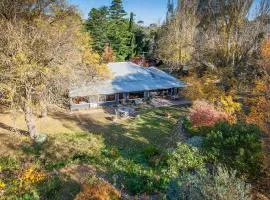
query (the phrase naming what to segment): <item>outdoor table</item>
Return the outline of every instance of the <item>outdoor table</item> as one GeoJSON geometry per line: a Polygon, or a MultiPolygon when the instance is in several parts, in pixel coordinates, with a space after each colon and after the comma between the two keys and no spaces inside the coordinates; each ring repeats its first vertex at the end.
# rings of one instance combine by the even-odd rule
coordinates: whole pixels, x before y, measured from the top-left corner
{"type": "Polygon", "coordinates": [[[175,95],[171,96],[172,101],[173,100],[175,100],[179,99],[179,96],[178,95],[175,95]]]}
{"type": "Polygon", "coordinates": [[[118,109],[119,114],[120,112],[120,116],[128,117],[130,112],[130,109],[126,107],[121,107],[119,108],[118,109]]]}

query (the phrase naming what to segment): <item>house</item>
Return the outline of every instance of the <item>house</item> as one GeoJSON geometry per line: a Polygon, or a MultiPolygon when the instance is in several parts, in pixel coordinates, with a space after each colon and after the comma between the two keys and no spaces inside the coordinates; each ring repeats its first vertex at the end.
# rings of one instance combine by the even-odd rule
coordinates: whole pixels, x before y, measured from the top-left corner
{"type": "Polygon", "coordinates": [[[112,78],[109,80],[99,81],[83,87],[79,88],[72,88],[69,93],[71,110],[80,109],[94,108],[98,106],[104,106],[108,105],[124,103],[140,99],[147,99],[154,96],[172,96],[177,95],[181,88],[185,87],[185,83],[158,69],[154,67],[142,67],[131,62],[119,62],[115,63],[109,63],[108,66],[112,74],[112,78]]]}

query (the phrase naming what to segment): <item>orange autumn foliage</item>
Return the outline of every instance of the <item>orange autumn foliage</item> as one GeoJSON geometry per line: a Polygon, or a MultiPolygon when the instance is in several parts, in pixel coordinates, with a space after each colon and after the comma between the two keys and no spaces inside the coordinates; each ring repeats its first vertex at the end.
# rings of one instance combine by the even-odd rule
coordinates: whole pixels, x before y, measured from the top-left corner
{"type": "Polygon", "coordinates": [[[119,191],[116,190],[113,186],[108,183],[104,181],[99,180],[90,185],[86,185],[86,184],[82,186],[82,191],[76,196],[75,200],[83,200],[87,199],[96,200],[116,200],[120,199],[121,196],[119,191]]]}
{"type": "Polygon", "coordinates": [[[109,44],[106,44],[105,48],[104,46],[104,51],[102,57],[104,62],[107,63],[111,62],[115,62],[116,58],[116,56],[113,50],[110,46],[109,44]]]}
{"type": "Polygon", "coordinates": [[[250,112],[247,117],[246,120],[248,123],[252,123],[257,125],[263,130],[270,135],[270,98],[269,100],[270,94],[270,38],[268,38],[263,44],[261,49],[262,59],[259,63],[264,70],[265,74],[260,79],[255,81],[255,87],[253,87],[252,94],[253,98],[248,98],[248,102],[250,106],[250,112]]]}
{"type": "Polygon", "coordinates": [[[255,124],[259,126],[260,128],[266,132],[269,131],[268,128],[270,120],[270,101],[267,96],[267,92],[268,90],[267,83],[269,83],[265,80],[258,80],[255,82],[255,86],[252,92],[253,98],[248,98],[248,102],[250,106],[250,112],[245,120],[249,123],[255,124]]]}
{"type": "Polygon", "coordinates": [[[261,63],[259,63],[268,75],[269,77],[270,73],[270,38],[264,42],[262,46],[261,53],[261,54],[263,58],[260,62],[261,63]]]}
{"type": "Polygon", "coordinates": [[[266,58],[270,59],[270,37],[269,39],[265,41],[262,47],[262,56],[266,58]]]}
{"type": "Polygon", "coordinates": [[[20,191],[30,191],[33,186],[34,185],[41,182],[46,179],[47,176],[46,173],[45,173],[33,166],[30,166],[30,167],[23,169],[19,175],[18,180],[19,178],[20,186],[20,191]]]}
{"type": "Polygon", "coordinates": [[[193,76],[185,78],[184,81],[188,83],[191,86],[184,89],[184,96],[193,101],[205,99],[204,100],[215,104],[217,100],[219,101],[221,96],[225,95],[225,93],[223,89],[219,87],[217,87],[216,82],[218,81],[218,77],[209,75],[207,75],[201,78],[193,77],[193,76]]]}
{"type": "Polygon", "coordinates": [[[186,78],[185,81],[190,84],[190,87],[188,87],[184,89],[184,96],[195,102],[198,100],[205,100],[214,106],[218,110],[225,112],[227,116],[227,120],[231,123],[235,123],[237,120],[237,115],[241,110],[241,104],[235,101],[235,97],[234,92],[225,92],[224,89],[217,84],[219,81],[218,77],[211,75],[207,75],[201,78],[191,77],[186,78]]]}
{"type": "Polygon", "coordinates": [[[21,183],[24,184],[32,184],[40,182],[46,178],[46,174],[40,171],[33,167],[30,167],[24,170],[23,171],[20,176],[21,183]]]}

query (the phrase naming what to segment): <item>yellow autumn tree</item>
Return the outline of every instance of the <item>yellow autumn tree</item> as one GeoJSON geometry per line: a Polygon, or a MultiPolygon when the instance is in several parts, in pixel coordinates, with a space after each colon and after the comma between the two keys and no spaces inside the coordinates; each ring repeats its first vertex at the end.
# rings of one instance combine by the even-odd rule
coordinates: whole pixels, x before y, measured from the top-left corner
{"type": "Polygon", "coordinates": [[[198,17],[196,13],[198,5],[197,1],[193,0],[186,1],[185,0],[177,10],[175,14],[171,19],[168,19],[167,23],[161,28],[157,44],[156,56],[160,59],[164,61],[168,65],[169,65],[171,70],[179,70],[189,62],[192,58],[193,54],[195,51],[195,46],[196,28],[199,23],[198,17]]]}
{"type": "Polygon", "coordinates": [[[241,108],[241,104],[235,101],[234,98],[235,95],[231,92],[232,93],[228,92],[227,93],[219,86],[218,85],[219,80],[217,76],[207,74],[209,75],[206,75],[201,78],[191,77],[185,78],[185,81],[190,84],[190,87],[185,88],[184,91],[184,95],[188,98],[193,101],[200,100],[205,100],[210,103],[214,105],[215,105],[216,109],[223,111],[228,115],[228,120],[233,123],[237,121],[237,113],[240,112],[241,108]]]}
{"type": "Polygon", "coordinates": [[[270,38],[269,38],[263,43],[262,50],[262,55],[265,59],[266,58],[270,59],[270,38]]]}
{"type": "Polygon", "coordinates": [[[99,76],[100,71],[106,71],[104,74],[108,73],[102,64],[99,56],[93,52],[90,46],[91,37],[84,32],[82,19],[75,8],[69,5],[62,0],[35,0],[31,1],[25,0],[14,0],[11,4],[9,0],[5,0],[0,6],[0,89],[2,96],[1,100],[17,110],[22,110],[25,115],[25,119],[30,137],[36,139],[38,135],[34,118],[34,109],[48,102],[56,102],[63,99],[63,96],[72,84],[79,84],[80,81],[89,82],[95,76],[99,76]]]}
{"type": "Polygon", "coordinates": [[[270,134],[269,126],[270,120],[270,98],[269,100],[270,94],[270,40],[269,38],[263,42],[262,47],[262,55],[263,59],[259,62],[264,71],[264,76],[259,79],[255,81],[255,87],[253,87],[252,94],[253,97],[248,99],[248,102],[250,106],[250,112],[247,117],[247,122],[251,123],[256,124],[267,133],[270,134]]]}

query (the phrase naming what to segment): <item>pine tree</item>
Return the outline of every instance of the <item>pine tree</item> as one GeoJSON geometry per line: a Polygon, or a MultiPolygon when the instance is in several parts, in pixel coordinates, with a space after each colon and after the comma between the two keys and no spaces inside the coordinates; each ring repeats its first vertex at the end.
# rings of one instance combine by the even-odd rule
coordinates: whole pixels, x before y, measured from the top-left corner
{"type": "Polygon", "coordinates": [[[94,8],[90,11],[88,20],[87,20],[86,24],[86,28],[88,32],[89,32],[93,39],[93,42],[92,46],[94,50],[101,54],[103,52],[105,44],[108,42],[107,31],[109,21],[108,20],[109,11],[107,7],[102,7],[98,9],[94,8]]]}
{"type": "Polygon", "coordinates": [[[125,9],[124,11],[122,0],[113,0],[111,4],[110,11],[111,18],[116,20],[123,19],[123,18],[126,14],[125,9]]]}

